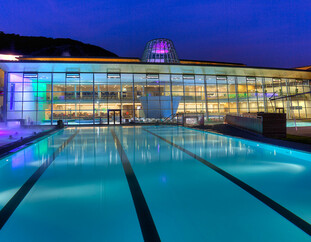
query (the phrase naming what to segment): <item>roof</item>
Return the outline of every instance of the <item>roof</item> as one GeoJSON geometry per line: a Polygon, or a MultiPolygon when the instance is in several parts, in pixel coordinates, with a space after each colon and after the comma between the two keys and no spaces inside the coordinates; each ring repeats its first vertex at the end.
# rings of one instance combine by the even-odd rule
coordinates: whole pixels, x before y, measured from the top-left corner
{"type": "Polygon", "coordinates": [[[140,62],[140,59],[138,58],[124,58],[114,57],[110,58],[94,57],[34,57],[27,56],[23,57],[18,57],[19,61],[33,61],[52,62],[125,62],[129,63],[134,62],[140,62]]]}
{"type": "Polygon", "coordinates": [[[179,61],[181,62],[179,63],[183,64],[187,64],[202,65],[202,64],[207,65],[223,65],[228,66],[226,65],[231,66],[246,66],[245,64],[237,63],[222,62],[208,61],[192,60],[185,60],[183,59],[179,61]]]}
{"type": "Polygon", "coordinates": [[[259,67],[237,66],[202,64],[188,64],[176,63],[172,64],[164,63],[147,63],[137,62],[136,59],[121,59],[125,62],[121,62],[117,59],[110,59],[110,62],[98,60],[92,61],[79,58],[79,61],[60,61],[59,59],[56,61],[49,61],[48,59],[40,60],[29,59],[25,60],[25,59],[18,61],[0,61],[0,68],[7,72],[81,72],[85,73],[89,72],[102,73],[106,72],[111,73],[149,73],[172,74],[191,74],[218,75],[258,77],[290,78],[305,79],[311,79],[311,71],[306,70],[290,69],[265,68],[259,67]]]}
{"type": "Polygon", "coordinates": [[[294,69],[305,70],[311,70],[311,66],[305,66],[303,67],[298,67],[294,69]]]}

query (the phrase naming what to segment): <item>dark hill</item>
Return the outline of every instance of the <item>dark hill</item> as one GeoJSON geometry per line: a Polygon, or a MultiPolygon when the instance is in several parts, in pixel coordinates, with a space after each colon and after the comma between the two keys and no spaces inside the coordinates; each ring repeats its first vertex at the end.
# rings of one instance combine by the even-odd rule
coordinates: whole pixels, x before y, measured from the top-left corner
{"type": "Polygon", "coordinates": [[[0,31],[0,53],[5,54],[29,55],[30,56],[64,56],[85,57],[90,56],[97,57],[95,56],[106,57],[118,57],[117,55],[100,47],[93,45],[83,43],[79,41],[74,40],[67,38],[55,38],[57,39],[42,37],[34,37],[22,36],[14,34],[6,34],[0,31]]]}

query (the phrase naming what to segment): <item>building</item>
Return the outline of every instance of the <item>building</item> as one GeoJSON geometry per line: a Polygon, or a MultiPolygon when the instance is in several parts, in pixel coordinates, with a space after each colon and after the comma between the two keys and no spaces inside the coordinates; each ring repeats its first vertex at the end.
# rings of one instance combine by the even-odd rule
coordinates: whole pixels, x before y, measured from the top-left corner
{"type": "Polygon", "coordinates": [[[147,43],[142,60],[135,58],[86,58],[64,57],[15,57],[3,56],[0,65],[4,88],[3,95],[3,120],[8,121],[24,120],[27,124],[55,124],[57,120],[62,119],[69,125],[74,124],[90,124],[128,122],[142,123],[153,122],[173,117],[177,114],[204,115],[205,121],[222,119],[225,114],[239,114],[251,112],[286,112],[288,119],[302,119],[311,118],[311,106],[310,89],[311,72],[309,68],[283,69],[255,67],[250,67],[236,63],[225,63],[205,61],[179,60],[172,42],[166,39],[156,39],[147,43]]]}

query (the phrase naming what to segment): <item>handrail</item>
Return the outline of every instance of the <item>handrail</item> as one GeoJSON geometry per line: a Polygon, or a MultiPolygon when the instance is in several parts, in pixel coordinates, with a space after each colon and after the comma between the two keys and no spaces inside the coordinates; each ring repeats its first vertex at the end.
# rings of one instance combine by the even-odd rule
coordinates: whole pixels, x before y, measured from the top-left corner
{"type": "Polygon", "coordinates": [[[301,95],[310,94],[311,94],[311,91],[307,92],[299,93],[295,94],[286,96],[277,97],[271,98],[273,97],[268,98],[271,100],[274,100],[286,98],[289,98],[301,95]]]}
{"type": "Polygon", "coordinates": [[[178,114],[176,113],[174,114],[172,114],[164,119],[162,122],[163,123],[167,122],[175,118],[178,114]]]}

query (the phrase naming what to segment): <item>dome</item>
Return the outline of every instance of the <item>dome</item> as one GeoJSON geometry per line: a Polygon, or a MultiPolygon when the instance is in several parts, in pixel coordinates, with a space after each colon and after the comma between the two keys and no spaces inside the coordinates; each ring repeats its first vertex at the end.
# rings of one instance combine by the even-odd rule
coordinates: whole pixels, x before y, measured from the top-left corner
{"type": "Polygon", "coordinates": [[[142,61],[142,62],[157,63],[179,63],[179,60],[174,46],[172,41],[168,39],[167,39],[159,38],[161,39],[156,39],[152,40],[147,43],[143,54],[142,61]]]}

